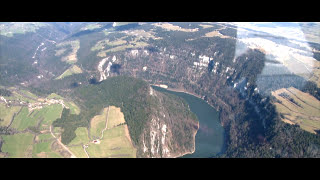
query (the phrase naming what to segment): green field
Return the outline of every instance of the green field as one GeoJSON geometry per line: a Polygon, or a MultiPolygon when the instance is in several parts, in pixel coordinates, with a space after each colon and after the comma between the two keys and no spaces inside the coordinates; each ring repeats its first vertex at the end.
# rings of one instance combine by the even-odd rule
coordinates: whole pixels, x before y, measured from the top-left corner
{"type": "Polygon", "coordinates": [[[26,90],[19,90],[21,94],[22,93],[32,98],[37,99],[39,99],[37,98],[39,97],[34,94],[26,90]]]}
{"type": "Polygon", "coordinates": [[[52,141],[47,141],[49,142],[43,142],[34,144],[33,149],[33,156],[37,156],[35,155],[38,154],[42,152],[47,152],[51,151],[51,146],[50,148],[52,141]]]}
{"type": "Polygon", "coordinates": [[[121,109],[114,106],[109,106],[109,108],[103,108],[100,114],[95,116],[91,119],[89,131],[93,140],[99,139],[101,143],[95,143],[89,140],[88,135],[88,130],[84,127],[80,127],[75,130],[76,138],[71,141],[68,145],[68,148],[78,157],[87,157],[83,148],[81,145],[87,145],[88,147],[86,149],[88,153],[90,158],[107,157],[136,157],[136,150],[133,146],[131,142],[129,133],[127,125],[123,124],[125,122],[123,114],[121,111],[121,109]],[[106,120],[110,126],[105,130],[106,120]],[[101,139],[102,131],[103,133],[102,139],[101,139]]]}
{"type": "MultiPolygon", "coordinates": [[[[20,101],[18,102],[22,101],[32,103],[36,102],[36,101],[30,98],[24,96],[20,94],[22,92],[17,92],[15,89],[12,94],[12,96],[6,98],[7,100],[11,100],[20,101]]],[[[34,97],[38,98],[34,95],[31,95],[31,97],[34,97]]]]}
{"type": "Polygon", "coordinates": [[[68,145],[70,146],[71,145],[86,144],[90,141],[88,137],[88,132],[87,128],[83,127],[78,127],[80,128],[77,128],[75,132],[76,134],[76,138],[71,141],[68,145]]]}
{"type": "MultiPolygon", "coordinates": [[[[23,107],[20,112],[14,119],[12,125],[9,127],[22,131],[31,126],[36,126],[39,119],[34,118],[31,116],[30,115],[29,111],[27,107],[23,107]]],[[[37,111],[39,110],[35,110],[35,112],[37,111]]]]}
{"type": "MultiPolygon", "coordinates": [[[[54,105],[47,106],[43,108],[42,107],[41,114],[37,116],[40,118],[42,117],[44,118],[42,122],[41,121],[41,126],[46,125],[46,126],[50,126],[55,119],[60,118],[63,108],[61,104],[52,104],[54,105]]],[[[46,129],[48,129],[47,127],[46,129]]]]}
{"type": "Polygon", "coordinates": [[[64,77],[71,76],[73,74],[77,74],[82,73],[81,67],[80,69],[77,65],[74,65],[69,68],[58,77],[55,79],[63,79],[64,77]]]}
{"type": "Polygon", "coordinates": [[[80,108],[74,103],[69,101],[70,102],[67,102],[63,103],[68,107],[69,107],[71,115],[72,114],[77,114],[77,116],[80,112],[80,108]]]}
{"type": "Polygon", "coordinates": [[[66,101],[64,98],[57,94],[53,93],[48,96],[46,97],[49,99],[60,99],[64,100],[64,104],[70,109],[70,113],[73,114],[79,114],[80,112],[80,108],[74,103],[70,101],[66,101]]]}
{"type": "Polygon", "coordinates": [[[37,143],[33,145],[33,156],[31,157],[38,158],[62,158],[62,157],[59,153],[52,151],[51,146],[54,140],[52,140],[45,142],[37,143]]]}
{"type": "MultiPolygon", "coordinates": [[[[33,126],[37,126],[38,122],[41,121],[41,123],[40,130],[41,130],[43,125],[48,126],[55,120],[60,117],[62,110],[62,106],[59,104],[52,104],[54,105],[46,106],[40,109],[36,109],[31,112],[30,113],[27,107],[23,107],[19,114],[17,114],[12,123],[11,127],[21,131],[24,130],[29,127],[33,126]]],[[[47,129],[49,128],[44,128],[47,129]]]]}
{"type": "Polygon", "coordinates": [[[6,107],[6,105],[2,104],[0,104],[0,119],[3,119],[0,122],[0,126],[8,126],[10,123],[12,119],[14,114],[17,113],[18,113],[21,108],[22,107],[16,106],[6,107]]]}
{"type": "Polygon", "coordinates": [[[2,146],[2,150],[3,152],[7,152],[9,153],[9,157],[16,158],[31,157],[32,153],[33,139],[34,137],[35,136],[29,133],[20,133],[22,134],[8,135],[2,135],[3,141],[4,139],[4,143],[2,146]]]}
{"type": "Polygon", "coordinates": [[[50,134],[52,133],[47,133],[49,134],[40,134],[37,136],[37,140],[39,141],[44,140],[53,139],[54,137],[50,134]]]}

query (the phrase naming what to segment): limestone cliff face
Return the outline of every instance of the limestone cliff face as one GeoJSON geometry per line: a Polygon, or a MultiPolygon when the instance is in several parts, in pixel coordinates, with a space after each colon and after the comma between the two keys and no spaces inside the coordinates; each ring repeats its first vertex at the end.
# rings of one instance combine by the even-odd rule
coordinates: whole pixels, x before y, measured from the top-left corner
{"type": "Polygon", "coordinates": [[[152,108],[152,115],[150,116],[150,120],[146,126],[144,132],[141,137],[141,156],[144,157],[163,158],[178,157],[182,156],[186,154],[193,153],[195,149],[195,135],[198,129],[198,121],[189,109],[188,105],[179,98],[178,97],[156,91],[150,87],[150,93],[152,101],[157,104],[157,105],[152,108]]]}

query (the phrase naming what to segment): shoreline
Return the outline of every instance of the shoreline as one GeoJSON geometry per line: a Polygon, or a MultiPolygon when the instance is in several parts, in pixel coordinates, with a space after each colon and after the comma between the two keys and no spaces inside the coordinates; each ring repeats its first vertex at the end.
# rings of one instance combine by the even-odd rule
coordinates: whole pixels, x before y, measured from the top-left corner
{"type": "MultiPolygon", "coordinates": [[[[209,105],[213,108],[219,113],[219,110],[216,110],[218,109],[206,101],[200,96],[196,94],[189,92],[184,89],[183,90],[175,88],[168,88],[170,87],[166,88],[160,87],[160,85],[156,84],[151,84],[149,85],[154,86],[170,91],[184,93],[194,96],[203,100],[209,105]]],[[[220,120],[220,117],[219,118],[220,120]]]]}
{"type": "Polygon", "coordinates": [[[195,140],[196,136],[196,135],[200,127],[200,124],[198,120],[198,127],[194,134],[194,146],[193,151],[189,152],[183,153],[180,155],[173,157],[171,158],[180,158],[184,156],[189,154],[193,154],[195,152],[196,144],[196,138],[195,140]]]}
{"type": "Polygon", "coordinates": [[[152,86],[156,86],[160,88],[166,89],[167,90],[176,92],[180,92],[195,96],[201,99],[202,99],[202,97],[196,94],[192,93],[189,92],[184,89],[173,88],[169,88],[168,86],[168,88],[164,88],[162,87],[158,84],[149,84],[152,86]]]}

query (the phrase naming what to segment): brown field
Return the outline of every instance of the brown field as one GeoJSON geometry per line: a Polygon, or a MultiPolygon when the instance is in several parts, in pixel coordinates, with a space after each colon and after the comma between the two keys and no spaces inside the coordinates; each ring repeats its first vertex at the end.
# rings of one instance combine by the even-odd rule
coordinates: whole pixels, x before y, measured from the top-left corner
{"type": "Polygon", "coordinates": [[[118,108],[114,106],[110,106],[109,108],[109,112],[107,126],[108,129],[112,128],[116,126],[117,126],[122,123],[125,123],[124,115],[123,114],[120,109],[121,108],[118,108]]]}
{"type": "Polygon", "coordinates": [[[104,108],[101,114],[99,115],[94,116],[91,120],[90,125],[90,129],[91,137],[97,137],[93,139],[95,139],[99,137],[101,137],[102,130],[106,127],[106,122],[109,108],[104,108]]]}
{"type": "Polygon", "coordinates": [[[276,99],[280,101],[275,103],[278,112],[280,112],[283,116],[282,120],[287,123],[293,124],[297,124],[303,129],[312,133],[316,133],[315,130],[320,130],[320,102],[314,97],[307,93],[302,92],[299,90],[292,87],[288,88],[282,88],[271,93],[276,99]],[[285,94],[292,99],[290,100],[287,98],[279,96],[281,94],[285,94]]]}

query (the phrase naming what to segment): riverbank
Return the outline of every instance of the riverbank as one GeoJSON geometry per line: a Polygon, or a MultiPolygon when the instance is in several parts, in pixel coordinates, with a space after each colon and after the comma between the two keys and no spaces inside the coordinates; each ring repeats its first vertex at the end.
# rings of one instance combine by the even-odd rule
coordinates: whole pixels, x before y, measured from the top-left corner
{"type": "Polygon", "coordinates": [[[215,156],[223,151],[224,142],[225,138],[224,130],[219,120],[219,112],[211,105],[198,96],[192,93],[188,92],[181,88],[162,88],[158,86],[152,85],[153,89],[162,92],[170,93],[180,97],[184,99],[188,104],[191,111],[197,116],[198,120],[198,129],[194,135],[195,143],[195,147],[192,151],[177,155],[173,155],[172,157],[187,158],[207,158],[215,156]]]}
{"type": "Polygon", "coordinates": [[[192,95],[197,97],[201,99],[202,99],[202,97],[198,95],[187,91],[183,88],[168,88],[170,87],[166,88],[165,88],[161,86],[158,84],[149,84],[152,86],[156,86],[167,90],[176,92],[180,92],[192,95]]]}
{"type": "MultiPolygon", "coordinates": [[[[165,89],[166,90],[171,91],[184,93],[194,96],[203,100],[204,100],[201,96],[187,91],[183,88],[171,88],[167,87],[169,88],[164,88],[159,85],[159,84],[151,84],[149,85],[154,86],[165,89]]],[[[210,102],[204,101],[213,108],[218,111],[218,109],[212,105],[210,104],[208,103],[210,102]]]]}
{"type": "Polygon", "coordinates": [[[195,152],[196,146],[196,135],[200,127],[200,124],[198,120],[198,125],[197,123],[198,127],[194,134],[193,133],[194,141],[194,146],[193,151],[184,153],[177,156],[171,157],[174,158],[180,158],[184,156],[189,154],[193,154],[195,152]]]}

